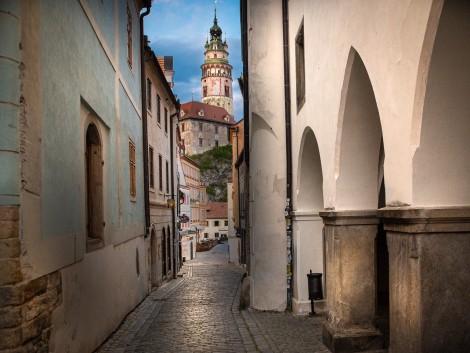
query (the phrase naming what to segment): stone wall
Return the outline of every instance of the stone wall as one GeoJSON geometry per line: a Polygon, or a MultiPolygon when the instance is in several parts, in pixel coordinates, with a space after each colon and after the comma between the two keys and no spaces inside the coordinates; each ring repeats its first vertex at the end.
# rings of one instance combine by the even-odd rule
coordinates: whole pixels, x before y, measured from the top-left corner
{"type": "Polygon", "coordinates": [[[53,310],[62,303],[62,290],[60,273],[58,271],[32,280],[25,280],[22,273],[20,264],[21,244],[19,237],[19,206],[2,206],[0,210],[0,345],[0,352],[49,352],[49,340],[52,329],[51,319],[53,310]]]}

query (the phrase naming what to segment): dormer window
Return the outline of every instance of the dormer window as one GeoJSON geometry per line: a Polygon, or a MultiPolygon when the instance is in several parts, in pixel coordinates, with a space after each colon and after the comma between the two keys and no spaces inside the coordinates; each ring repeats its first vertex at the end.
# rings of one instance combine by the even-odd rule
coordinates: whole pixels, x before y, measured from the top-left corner
{"type": "Polygon", "coordinates": [[[228,115],[227,114],[224,118],[224,120],[228,122],[230,120],[230,116],[228,115]]]}
{"type": "Polygon", "coordinates": [[[183,110],[180,111],[180,115],[182,118],[185,114],[185,111],[183,110]]]}
{"type": "Polygon", "coordinates": [[[202,108],[198,113],[199,116],[204,116],[204,111],[202,108]]]}

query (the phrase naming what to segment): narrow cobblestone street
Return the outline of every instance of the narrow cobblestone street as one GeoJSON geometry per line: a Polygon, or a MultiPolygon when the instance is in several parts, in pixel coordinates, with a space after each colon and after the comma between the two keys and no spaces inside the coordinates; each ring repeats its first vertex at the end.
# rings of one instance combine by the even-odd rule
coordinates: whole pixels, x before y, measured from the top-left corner
{"type": "Polygon", "coordinates": [[[132,312],[126,318],[119,328],[96,352],[102,353],[109,352],[324,352],[329,352],[321,342],[321,318],[301,317],[283,313],[261,312],[250,310],[239,311],[240,280],[244,271],[239,267],[228,263],[228,244],[220,244],[207,253],[198,253],[196,259],[186,262],[183,268],[183,276],[164,285],[153,292],[132,312]]]}

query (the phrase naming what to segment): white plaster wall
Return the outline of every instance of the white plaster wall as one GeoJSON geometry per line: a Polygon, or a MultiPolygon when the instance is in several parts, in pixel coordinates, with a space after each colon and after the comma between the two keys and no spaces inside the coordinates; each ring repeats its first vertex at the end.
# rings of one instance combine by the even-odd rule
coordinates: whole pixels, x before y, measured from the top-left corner
{"type": "Polygon", "coordinates": [[[148,294],[148,282],[149,270],[147,263],[148,242],[139,237],[115,247],[109,246],[101,250],[85,254],[84,260],[61,270],[63,297],[63,304],[54,312],[52,320],[54,329],[52,335],[54,344],[50,352],[90,352],[97,348],[119,325],[127,313],[133,309],[148,294]],[[137,249],[140,271],[140,275],[136,274],[137,249]]]}
{"type": "MultiPolygon", "coordinates": [[[[378,188],[381,181],[380,131],[383,138],[386,205],[445,205],[468,204],[468,142],[468,108],[464,97],[468,86],[468,69],[465,65],[469,50],[466,43],[454,44],[466,36],[460,32],[467,33],[466,10],[455,16],[456,29],[443,34],[442,44],[460,57],[454,62],[456,69],[433,74],[432,52],[443,0],[375,1],[354,0],[344,1],[317,1],[289,0],[289,24],[294,190],[300,190],[299,175],[304,129],[311,128],[318,142],[322,166],[324,207],[336,210],[377,208],[378,188]],[[378,117],[373,128],[376,132],[370,142],[375,152],[367,160],[368,168],[355,168],[353,178],[362,182],[356,190],[351,182],[339,184],[348,167],[354,166],[358,152],[349,141],[361,142],[372,135],[366,125],[356,129],[348,129],[343,120],[346,107],[354,50],[362,60],[371,88],[367,104],[371,109],[375,104],[378,117]],[[296,99],[295,39],[302,20],[304,24],[306,101],[297,114],[296,99]],[[428,85],[444,83],[434,94],[442,94],[442,87],[449,92],[448,98],[426,105],[428,85]],[[421,122],[421,115],[429,110],[430,120],[421,122]],[[433,136],[439,137],[439,143],[433,144],[433,136]],[[452,132],[448,136],[440,131],[452,132]]],[[[285,296],[285,262],[285,235],[283,217],[285,181],[284,109],[282,51],[281,2],[262,0],[249,2],[250,132],[250,163],[251,203],[250,208],[252,305],[258,309],[283,307],[281,302],[285,296]]],[[[303,226],[298,225],[298,245],[301,249],[311,241],[304,237],[303,226]]],[[[303,259],[296,257],[297,267],[301,270],[303,259]]],[[[449,50],[442,50],[440,55],[446,56],[449,50]]],[[[294,193],[294,206],[299,201],[294,193]]],[[[304,254],[309,260],[315,255],[304,254]]],[[[302,285],[297,294],[302,297],[302,285]]]]}
{"type": "Polygon", "coordinates": [[[209,219],[205,218],[207,219],[207,224],[205,228],[201,233],[201,239],[216,239],[215,236],[215,232],[219,233],[219,239],[223,234],[227,236],[228,234],[228,226],[225,225],[225,222],[229,220],[226,218],[222,219],[209,219]],[[215,220],[219,222],[219,226],[215,226],[214,224],[215,220]],[[204,238],[204,233],[208,233],[208,238],[204,238]]]}
{"type": "MultiPolygon", "coordinates": [[[[294,175],[297,173],[301,138],[305,127],[311,127],[318,141],[323,168],[325,207],[336,208],[336,187],[337,177],[341,173],[339,160],[342,110],[346,99],[348,71],[348,58],[352,46],[361,56],[373,87],[379,113],[385,148],[385,170],[387,202],[412,203],[412,157],[413,149],[410,145],[412,118],[415,103],[414,99],[423,42],[432,1],[388,1],[384,2],[356,0],[346,1],[314,1],[290,0],[289,5],[289,28],[291,75],[294,175]],[[303,18],[305,37],[306,102],[298,115],[295,103],[296,92],[295,83],[295,37],[303,18]]],[[[345,208],[350,207],[346,196],[345,208]]]]}
{"type": "Polygon", "coordinates": [[[286,205],[286,175],[283,84],[282,27],[282,19],[281,2],[272,0],[249,1],[249,17],[248,22],[250,47],[248,60],[250,85],[250,175],[250,222],[251,252],[250,256],[251,266],[251,307],[263,310],[285,310],[287,301],[286,282],[287,256],[287,244],[284,215],[284,209],[286,205]]]}
{"type": "Polygon", "coordinates": [[[323,220],[319,217],[318,213],[296,212],[293,218],[295,223],[294,230],[294,292],[293,309],[295,313],[304,314],[311,311],[311,307],[308,298],[308,286],[307,275],[310,271],[323,274],[323,281],[325,276],[324,263],[323,224],[323,220]]]}

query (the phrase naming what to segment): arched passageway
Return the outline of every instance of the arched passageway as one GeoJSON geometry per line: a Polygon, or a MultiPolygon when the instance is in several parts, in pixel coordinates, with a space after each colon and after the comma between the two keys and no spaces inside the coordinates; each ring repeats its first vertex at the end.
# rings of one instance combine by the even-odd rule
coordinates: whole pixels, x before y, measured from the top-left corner
{"type": "MultiPolygon", "coordinates": [[[[323,225],[319,212],[323,210],[324,206],[323,197],[323,175],[319,148],[315,135],[311,129],[307,128],[304,132],[302,139],[299,157],[297,198],[295,204],[295,210],[293,219],[294,223],[294,285],[293,308],[295,312],[301,313],[310,311],[310,302],[308,299],[308,291],[306,275],[311,270],[315,273],[321,273],[325,275],[324,264],[323,225]]],[[[318,311],[323,309],[322,303],[317,303],[318,311]]]]}
{"type": "Polygon", "coordinates": [[[413,160],[413,206],[443,206],[470,205],[470,61],[470,2],[463,0],[459,1],[445,1],[441,14],[433,48],[427,81],[420,132],[420,141],[413,160]]]}
{"type": "MultiPolygon", "coordinates": [[[[413,159],[413,203],[412,207],[388,208],[379,213],[385,222],[390,256],[390,295],[391,319],[390,349],[395,352],[462,352],[467,351],[470,344],[470,323],[466,314],[470,309],[468,279],[468,270],[470,266],[470,229],[468,221],[470,217],[470,106],[470,2],[463,0],[435,1],[429,20],[426,38],[434,36],[433,45],[423,47],[421,67],[429,64],[421,116],[415,117],[412,126],[412,143],[416,149],[413,159]]],[[[418,85],[416,96],[421,96],[423,87],[418,85]]]]}
{"type": "MultiPolygon", "coordinates": [[[[384,336],[377,330],[378,290],[382,297],[388,297],[388,286],[384,283],[388,275],[388,254],[386,246],[385,233],[379,223],[377,215],[377,208],[385,205],[384,166],[385,154],[379,113],[372,84],[365,66],[360,56],[355,50],[351,49],[346,69],[342,92],[336,148],[335,173],[336,181],[335,210],[322,212],[325,226],[325,239],[327,284],[328,292],[324,341],[332,351],[344,350],[344,345],[372,349],[382,349],[384,345],[384,336]]],[[[386,330],[388,325],[387,308],[385,308],[382,328],[386,330]]],[[[385,299],[379,304],[387,304],[385,299]]]]}

